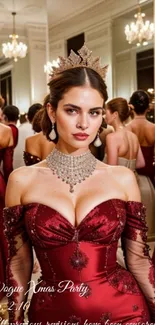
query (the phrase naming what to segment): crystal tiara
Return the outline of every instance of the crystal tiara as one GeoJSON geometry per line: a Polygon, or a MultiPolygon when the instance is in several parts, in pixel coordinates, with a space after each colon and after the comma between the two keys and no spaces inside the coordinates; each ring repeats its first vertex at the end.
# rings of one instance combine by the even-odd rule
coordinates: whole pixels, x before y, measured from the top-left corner
{"type": "Polygon", "coordinates": [[[71,49],[70,55],[66,58],[59,56],[59,60],[57,66],[52,66],[50,76],[51,80],[55,78],[57,75],[58,74],[64,71],[72,68],[81,67],[88,67],[95,71],[104,79],[106,78],[107,71],[108,69],[108,65],[106,65],[102,67],[100,61],[100,57],[93,57],[92,55],[92,51],[90,51],[87,47],[85,43],[84,44],[80,50],[78,50],[79,55],[77,54],[72,50],[71,49]]]}

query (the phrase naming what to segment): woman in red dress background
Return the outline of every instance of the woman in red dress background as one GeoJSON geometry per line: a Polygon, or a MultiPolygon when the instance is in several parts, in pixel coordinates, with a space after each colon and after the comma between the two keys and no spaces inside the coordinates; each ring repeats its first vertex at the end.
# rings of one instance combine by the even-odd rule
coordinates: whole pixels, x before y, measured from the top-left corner
{"type": "Polygon", "coordinates": [[[19,114],[20,114],[18,107],[17,107],[13,105],[8,105],[3,108],[2,122],[6,125],[7,125],[11,128],[14,142],[13,144],[14,148],[17,146],[18,140],[18,133],[17,122],[19,118],[19,114]]]}
{"type": "MultiPolygon", "coordinates": [[[[13,169],[13,139],[12,132],[10,128],[0,123],[0,163],[1,167],[0,174],[0,287],[2,287],[5,282],[6,272],[7,251],[7,247],[6,238],[4,234],[4,232],[3,209],[5,205],[5,196],[6,186],[8,179],[9,176],[13,169]]],[[[2,299],[5,294],[3,291],[0,291],[0,300],[2,299]]]]}

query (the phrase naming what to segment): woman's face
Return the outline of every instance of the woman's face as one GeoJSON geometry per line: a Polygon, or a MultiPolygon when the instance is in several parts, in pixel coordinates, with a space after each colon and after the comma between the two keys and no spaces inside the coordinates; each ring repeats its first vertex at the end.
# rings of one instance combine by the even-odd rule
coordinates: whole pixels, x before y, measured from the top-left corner
{"type": "Polygon", "coordinates": [[[89,86],[83,86],[79,87],[74,87],[64,94],[63,98],[59,101],[58,106],[56,112],[48,110],[49,115],[52,122],[56,122],[57,130],[59,137],[58,144],[63,144],[69,147],[77,149],[81,149],[88,148],[89,144],[94,140],[100,127],[102,123],[102,119],[103,107],[104,101],[99,92],[89,86]]]}

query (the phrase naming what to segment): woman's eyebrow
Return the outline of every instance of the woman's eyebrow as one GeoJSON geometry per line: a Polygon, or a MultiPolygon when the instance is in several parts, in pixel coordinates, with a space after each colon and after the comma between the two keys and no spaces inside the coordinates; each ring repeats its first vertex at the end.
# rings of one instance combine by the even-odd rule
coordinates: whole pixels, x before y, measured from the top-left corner
{"type": "MultiPolygon", "coordinates": [[[[67,103],[69,104],[64,104],[63,107],[70,107],[81,110],[81,107],[78,106],[73,104],[67,103]]],[[[90,108],[90,111],[99,109],[103,110],[103,107],[93,107],[95,108],[90,108]]]]}

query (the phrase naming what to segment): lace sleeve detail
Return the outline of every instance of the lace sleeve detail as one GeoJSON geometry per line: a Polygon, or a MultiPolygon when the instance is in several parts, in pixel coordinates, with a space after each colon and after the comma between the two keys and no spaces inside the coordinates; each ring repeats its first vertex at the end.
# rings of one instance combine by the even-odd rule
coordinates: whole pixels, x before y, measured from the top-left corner
{"type": "Polygon", "coordinates": [[[23,157],[26,167],[27,166],[33,165],[40,162],[41,160],[40,158],[36,156],[29,153],[30,152],[25,152],[24,150],[23,157]]]}
{"type": "Polygon", "coordinates": [[[3,169],[5,181],[7,182],[8,178],[10,174],[13,170],[13,154],[14,150],[13,147],[8,147],[3,149],[3,169]]]}
{"type": "Polygon", "coordinates": [[[24,224],[24,207],[21,205],[9,208],[4,208],[5,231],[8,243],[8,258],[6,272],[6,282],[8,287],[13,289],[10,295],[8,295],[8,301],[9,323],[21,322],[25,321],[24,320],[24,310],[23,306],[27,299],[27,293],[29,286],[29,282],[31,277],[33,261],[33,257],[31,244],[28,237],[24,224]]]}
{"type": "Polygon", "coordinates": [[[123,233],[122,238],[122,242],[126,265],[129,270],[134,276],[138,283],[146,298],[148,302],[148,306],[150,307],[150,311],[152,316],[152,321],[155,321],[155,268],[149,254],[149,247],[146,243],[147,237],[147,231],[148,229],[146,225],[145,214],[146,209],[142,203],[138,202],[133,202],[129,201],[131,202],[127,202],[127,218],[125,227],[123,233]]]}

